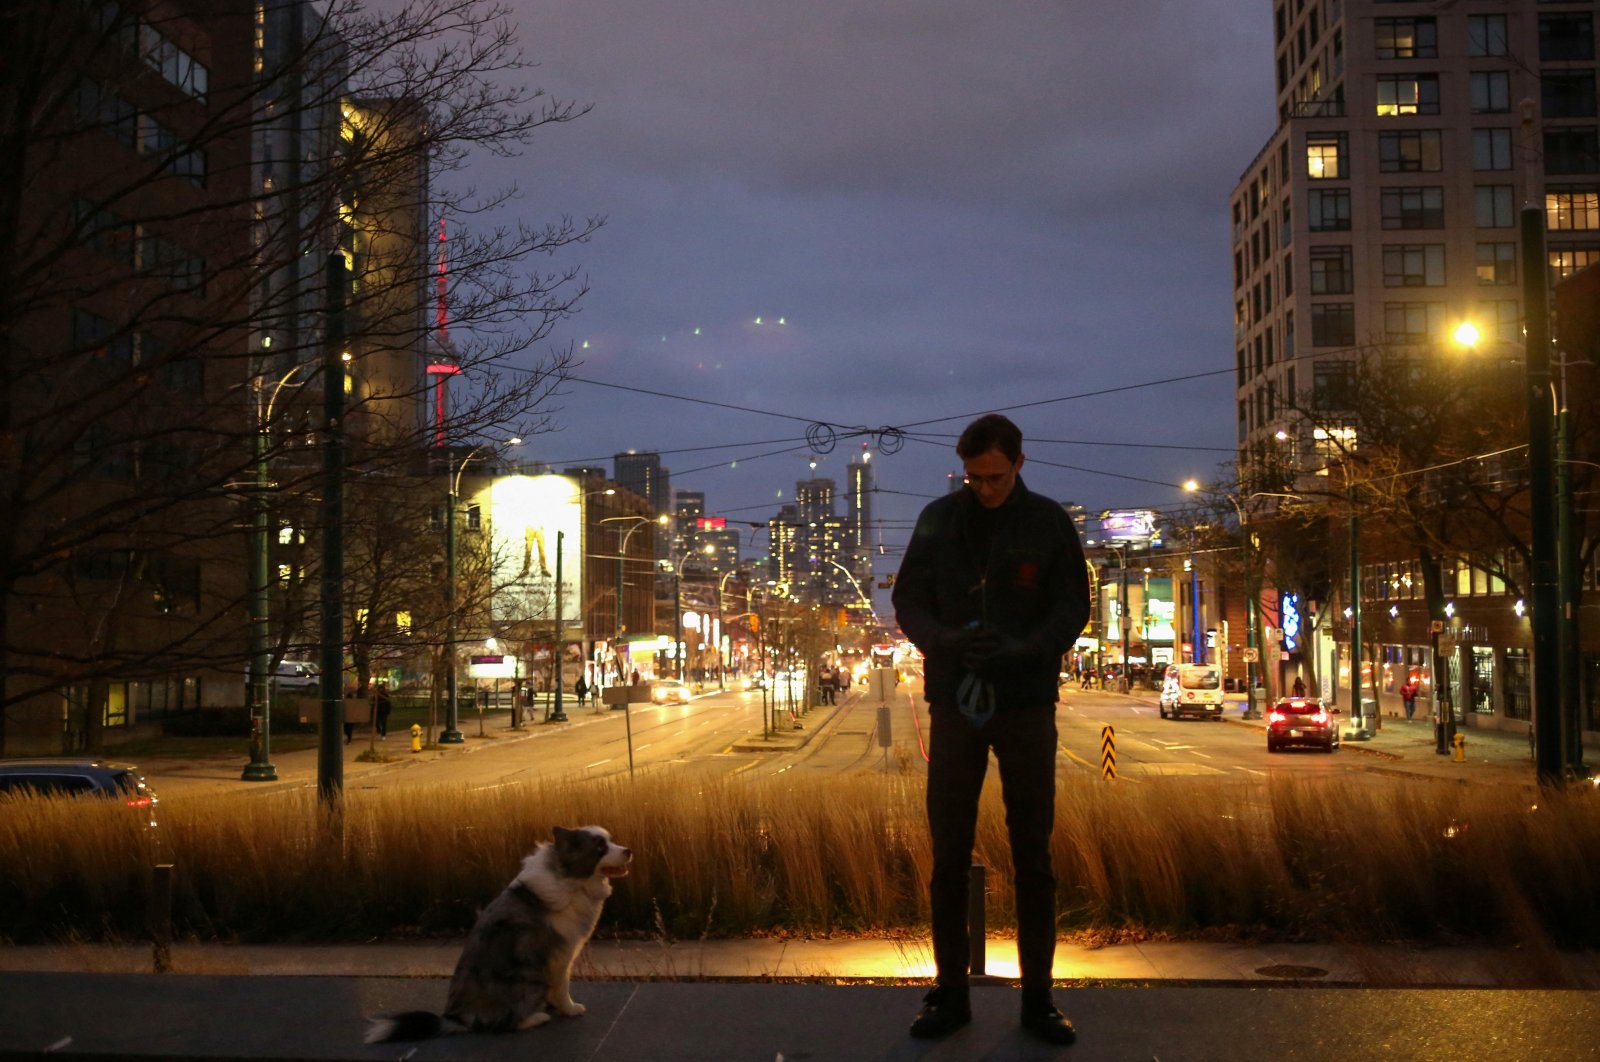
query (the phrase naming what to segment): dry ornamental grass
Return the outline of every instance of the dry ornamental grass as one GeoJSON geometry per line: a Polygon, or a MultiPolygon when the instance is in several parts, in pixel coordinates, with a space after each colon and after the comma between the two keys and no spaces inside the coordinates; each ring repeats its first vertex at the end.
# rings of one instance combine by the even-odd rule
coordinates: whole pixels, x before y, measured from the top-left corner
{"type": "MultiPolygon", "coordinates": [[[[162,826],[145,831],[116,803],[0,796],[0,936],[14,941],[138,939],[144,931],[151,864],[174,863],[174,919],[180,937],[248,941],[328,941],[462,933],[553,825],[601,824],[635,851],[634,869],[607,905],[602,932],[673,937],[915,932],[925,930],[930,859],[920,775],[874,773],[823,779],[687,780],[680,774],[644,772],[634,779],[550,779],[487,789],[418,786],[347,794],[340,831],[331,828],[312,791],[264,800],[246,795],[162,803],[162,826]]],[[[1600,799],[1580,794],[1529,794],[1401,780],[1232,782],[1169,780],[1135,786],[1069,777],[1059,787],[1054,850],[1062,930],[1245,935],[1288,939],[1517,942],[1596,947],[1600,934],[1591,906],[1600,886],[1600,799]]],[[[990,867],[986,917],[993,930],[1015,925],[1007,845],[997,784],[991,779],[982,803],[975,860],[990,867]]]]}

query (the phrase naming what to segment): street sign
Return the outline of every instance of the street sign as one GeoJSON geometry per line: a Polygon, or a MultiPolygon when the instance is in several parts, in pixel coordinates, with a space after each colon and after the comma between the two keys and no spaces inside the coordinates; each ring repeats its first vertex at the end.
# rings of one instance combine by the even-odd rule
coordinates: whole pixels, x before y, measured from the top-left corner
{"type": "Polygon", "coordinates": [[[1242,650],[1242,659],[1248,663],[1254,663],[1259,662],[1260,656],[1259,650],[1254,647],[1247,647],[1242,650]]]}

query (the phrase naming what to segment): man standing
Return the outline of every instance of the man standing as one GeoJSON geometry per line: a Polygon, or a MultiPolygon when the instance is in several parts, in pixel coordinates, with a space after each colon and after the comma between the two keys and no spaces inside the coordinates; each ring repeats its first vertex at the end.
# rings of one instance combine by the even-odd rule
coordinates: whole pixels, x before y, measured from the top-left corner
{"type": "Polygon", "coordinates": [[[1051,1000],[1056,885],[1050,853],[1055,798],[1057,677],[1061,655],[1074,644],[1091,614],[1087,570],[1077,530],[1062,506],[1028,490],[1018,475],[1024,462],[1021,431],[1005,416],[990,414],[971,422],[957,442],[967,488],[932,501],[921,513],[895,582],[893,601],[901,629],[923,651],[931,727],[926,805],[934,850],[930,888],[937,983],[910,1029],[912,1037],[940,1038],[969,1023],[968,877],[978,806],[991,748],[998,760],[1014,871],[1024,1029],[1052,1044],[1071,1044],[1076,1030],[1051,1000]]]}

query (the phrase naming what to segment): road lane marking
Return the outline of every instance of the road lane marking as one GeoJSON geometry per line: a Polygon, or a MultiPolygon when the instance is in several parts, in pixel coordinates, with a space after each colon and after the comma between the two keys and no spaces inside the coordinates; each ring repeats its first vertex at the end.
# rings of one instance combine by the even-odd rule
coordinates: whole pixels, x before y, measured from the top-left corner
{"type": "Polygon", "coordinates": [[[611,761],[612,758],[606,758],[587,765],[582,769],[588,770],[611,761]]]}
{"type": "Polygon", "coordinates": [[[1098,770],[1098,766],[1080,757],[1074,753],[1063,744],[1058,743],[1058,749],[1073,761],[1083,766],[1092,770],[1098,770]]]}

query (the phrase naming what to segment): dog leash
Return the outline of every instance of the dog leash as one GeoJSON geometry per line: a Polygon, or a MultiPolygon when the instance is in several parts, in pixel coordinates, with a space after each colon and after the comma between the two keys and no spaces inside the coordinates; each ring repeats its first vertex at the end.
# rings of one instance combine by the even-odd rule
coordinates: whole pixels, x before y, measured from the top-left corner
{"type": "Polygon", "coordinates": [[[994,691],[989,682],[975,673],[970,671],[965,674],[958,687],[956,700],[958,709],[974,728],[981,728],[994,716],[996,708],[994,691]]]}

